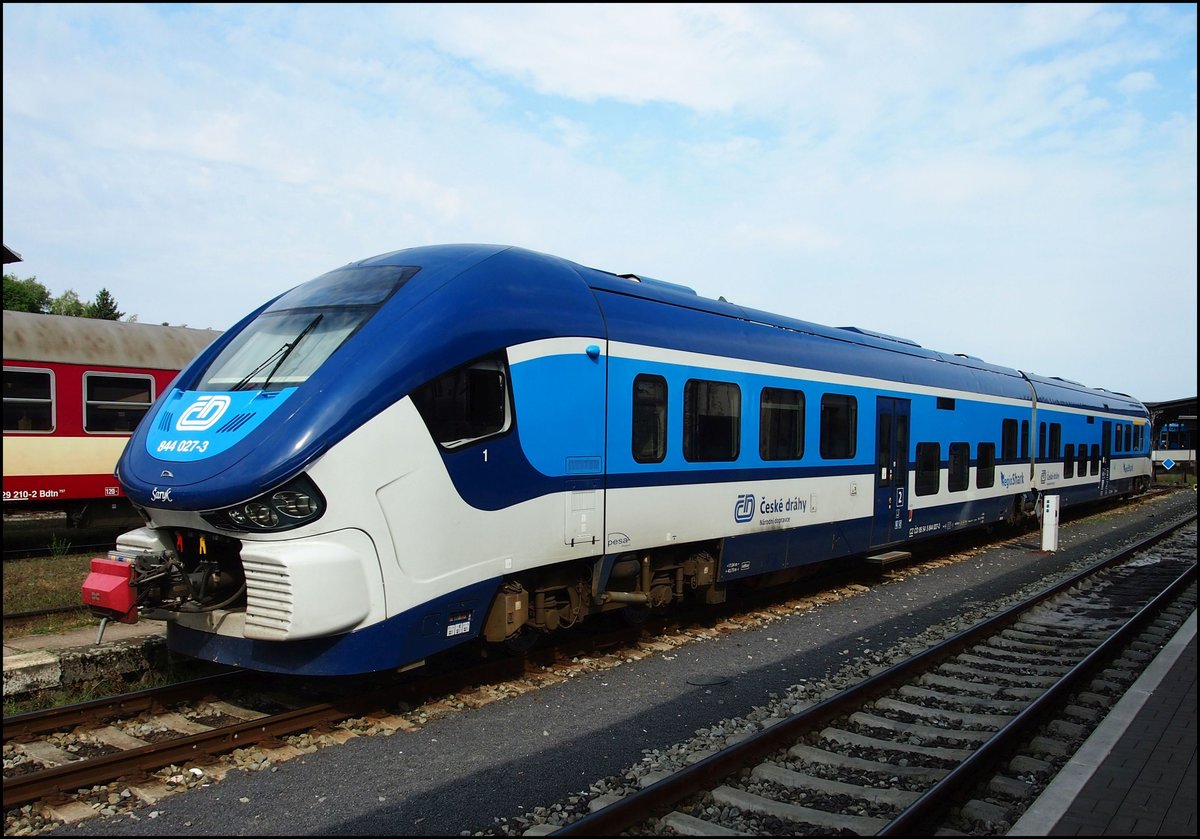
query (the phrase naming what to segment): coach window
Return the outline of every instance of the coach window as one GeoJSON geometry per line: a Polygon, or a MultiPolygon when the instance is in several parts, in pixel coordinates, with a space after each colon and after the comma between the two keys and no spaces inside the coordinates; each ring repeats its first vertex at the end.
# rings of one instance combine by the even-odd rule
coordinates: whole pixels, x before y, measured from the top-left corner
{"type": "Polygon", "coordinates": [[[1124,432],[1125,451],[1134,451],[1132,444],[1132,426],[1127,423],[1124,427],[1124,432]]]}
{"type": "Polygon", "coordinates": [[[1043,422],[1039,423],[1038,432],[1038,443],[1037,456],[1039,460],[1046,460],[1047,431],[1046,427],[1046,423],[1043,422]]]}
{"type": "Polygon", "coordinates": [[[940,488],[940,443],[918,443],[916,447],[916,467],[915,494],[919,496],[937,494],[940,488]]]}
{"type": "Polygon", "coordinates": [[[636,377],[633,384],[632,454],[635,461],[641,463],[655,463],[665,459],[667,427],[667,382],[662,376],[642,374],[636,377]]]}
{"type": "Polygon", "coordinates": [[[969,444],[964,442],[950,443],[949,450],[948,479],[948,490],[953,492],[967,489],[969,482],[969,444]]]}
{"type": "Polygon", "coordinates": [[[415,390],[412,397],[434,440],[445,448],[455,448],[509,431],[513,423],[507,362],[502,354],[465,365],[442,375],[415,390]]]}
{"type": "Polygon", "coordinates": [[[1004,462],[1011,462],[1016,460],[1017,454],[1018,428],[1016,419],[1006,419],[1002,421],[1002,432],[1001,457],[1004,462]]]}
{"type": "Polygon", "coordinates": [[[4,432],[52,432],[55,426],[53,374],[49,371],[9,368],[3,369],[3,394],[4,432]]]}
{"type": "Polygon", "coordinates": [[[773,388],[763,388],[760,401],[760,456],[764,461],[801,459],[804,449],[804,427],[805,399],[802,391],[773,388]]]}
{"type": "Polygon", "coordinates": [[[1066,444],[1064,452],[1064,478],[1070,478],[1074,477],[1075,458],[1075,448],[1074,444],[1066,444]]]}
{"type": "Polygon", "coordinates": [[[149,409],[154,399],[154,378],[147,376],[84,373],[85,404],[84,417],[84,430],[90,433],[131,433],[149,409]]]}
{"type": "Polygon", "coordinates": [[[857,399],[852,396],[836,394],[826,394],[822,396],[820,422],[820,456],[825,459],[846,459],[854,457],[856,450],[857,424],[857,399]]]}
{"type": "Polygon", "coordinates": [[[979,443],[977,454],[977,461],[976,488],[986,488],[994,486],[995,472],[995,443],[979,443]]]}
{"type": "Polygon", "coordinates": [[[684,391],[684,421],[683,446],[685,459],[692,462],[731,461],[737,459],[740,447],[740,390],[736,384],[701,380],[687,380],[684,391]]]}
{"type": "Polygon", "coordinates": [[[1090,470],[1092,474],[1099,475],[1100,455],[1100,448],[1099,444],[1091,444],[1090,451],[1090,470]]]}
{"type": "Polygon", "coordinates": [[[1057,423],[1051,423],[1049,433],[1049,458],[1053,461],[1057,461],[1061,454],[1061,424],[1057,423]]]}
{"type": "Polygon", "coordinates": [[[1078,447],[1078,453],[1077,474],[1081,477],[1087,476],[1088,472],[1088,449],[1087,444],[1081,443],[1078,447]]]}
{"type": "Polygon", "coordinates": [[[1030,429],[1028,420],[1021,421],[1021,454],[1020,456],[1022,460],[1028,460],[1030,448],[1030,429]]]}
{"type": "Polygon", "coordinates": [[[1118,453],[1122,451],[1123,434],[1121,424],[1114,424],[1114,431],[1113,452],[1118,453]]]}

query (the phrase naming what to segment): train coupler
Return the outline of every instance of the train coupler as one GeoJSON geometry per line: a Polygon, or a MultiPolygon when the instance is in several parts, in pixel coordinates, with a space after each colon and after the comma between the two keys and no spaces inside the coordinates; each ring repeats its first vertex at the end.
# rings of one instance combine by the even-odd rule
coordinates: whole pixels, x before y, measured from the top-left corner
{"type": "Polygon", "coordinates": [[[92,558],[91,570],[82,585],[82,597],[84,605],[101,620],[96,643],[100,643],[107,623],[114,620],[130,624],[136,623],[138,619],[137,594],[133,584],[134,575],[132,563],[121,559],[105,558],[92,558]]]}

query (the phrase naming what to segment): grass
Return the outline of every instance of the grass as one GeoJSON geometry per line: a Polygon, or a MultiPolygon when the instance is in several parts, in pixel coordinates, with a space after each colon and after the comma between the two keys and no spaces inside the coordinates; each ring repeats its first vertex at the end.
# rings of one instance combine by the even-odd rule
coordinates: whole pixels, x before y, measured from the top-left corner
{"type": "MultiPolygon", "coordinates": [[[[95,553],[75,554],[63,552],[56,548],[53,556],[6,560],[3,564],[3,614],[8,614],[81,604],[81,586],[90,569],[90,561],[95,553]]],[[[35,634],[52,634],[92,626],[98,626],[99,621],[85,611],[50,615],[34,618],[4,621],[4,641],[35,634]]]]}
{"type": "Polygon", "coordinates": [[[1157,484],[1182,485],[1197,486],[1197,475],[1195,469],[1184,470],[1178,467],[1170,471],[1160,467],[1157,471],[1154,481],[1157,484]]]}

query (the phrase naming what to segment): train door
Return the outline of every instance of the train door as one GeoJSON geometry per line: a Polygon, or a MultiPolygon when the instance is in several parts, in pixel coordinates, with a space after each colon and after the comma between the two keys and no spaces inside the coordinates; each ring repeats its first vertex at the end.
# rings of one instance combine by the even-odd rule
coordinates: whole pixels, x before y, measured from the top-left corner
{"type": "Polygon", "coordinates": [[[1100,462],[1099,493],[1102,497],[1109,493],[1110,470],[1112,446],[1112,421],[1103,421],[1102,426],[1101,455],[1100,462]]]}
{"type": "Polygon", "coordinates": [[[584,555],[601,552],[604,538],[604,461],[606,421],[607,355],[605,342],[588,343],[584,353],[567,357],[555,381],[562,414],[552,433],[571,440],[568,448],[564,450],[567,476],[565,503],[564,544],[581,551],[584,555]]]}
{"type": "Polygon", "coordinates": [[[904,540],[907,530],[908,490],[907,486],[910,400],[887,397],[877,397],[877,432],[875,478],[874,521],[872,531],[872,547],[904,540]]]}

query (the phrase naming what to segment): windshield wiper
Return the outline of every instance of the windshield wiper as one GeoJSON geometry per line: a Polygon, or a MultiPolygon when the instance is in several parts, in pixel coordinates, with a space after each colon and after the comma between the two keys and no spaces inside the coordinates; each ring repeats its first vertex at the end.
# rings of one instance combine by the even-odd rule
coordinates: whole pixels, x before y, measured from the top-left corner
{"type": "Polygon", "coordinates": [[[269,382],[292,351],[308,333],[312,331],[323,318],[323,313],[317,315],[299,334],[293,341],[284,344],[272,353],[231,389],[235,391],[243,389],[251,380],[269,364],[278,357],[274,366],[263,381],[261,388],[265,391],[269,382]]]}

